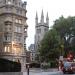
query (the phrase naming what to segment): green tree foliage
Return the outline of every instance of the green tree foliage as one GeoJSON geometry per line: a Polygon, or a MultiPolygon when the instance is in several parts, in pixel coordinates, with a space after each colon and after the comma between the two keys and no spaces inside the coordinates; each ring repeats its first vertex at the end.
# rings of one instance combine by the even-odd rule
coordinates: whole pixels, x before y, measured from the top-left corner
{"type": "Polygon", "coordinates": [[[60,43],[59,39],[60,41],[60,36],[58,34],[55,29],[52,29],[47,33],[46,34],[44,37],[44,38],[41,42],[39,50],[40,54],[41,61],[46,61],[47,62],[51,60],[55,60],[55,58],[58,58],[60,53],[59,49],[58,48],[58,47],[60,43]]]}
{"type": "Polygon", "coordinates": [[[68,52],[69,50],[73,50],[73,47],[71,46],[74,45],[74,43],[72,43],[72,41],[71,40],[73,40],[73,38],[75,37],[75,17],[68,17],[68,18],[64,18],[63,16],[61,17],[59,19],[54,22],[53,28],[56,29],[57,32],[58,32],[62,40],[62,38],[64,43],[63,45],[64,45],[64,50],[65,52],[67,54],[66,52],[68,52]],[[71,45],[71,44],[73,44],[71,45]]]}

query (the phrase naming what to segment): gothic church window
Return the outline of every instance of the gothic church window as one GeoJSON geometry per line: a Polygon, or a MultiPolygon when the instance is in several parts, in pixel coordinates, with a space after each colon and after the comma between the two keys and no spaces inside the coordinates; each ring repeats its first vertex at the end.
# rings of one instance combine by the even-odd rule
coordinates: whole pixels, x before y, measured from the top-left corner
{"type": "Polygon", "coordinates": [[[41,29],[37,29],[37,33],[41,33],[41,29]]]}
{"type": "Polygon", "coordinates": [[[43,30],[46,32],[49,30],[46,28],[43,30]]]}
{"type": "Polygon", "coordinates": [[[2,2],[3,1],[0,1],[0,5],[2,2]]]}
{"type": "Polygon", "coordinates": [[[13,3],[15,3],[15,0],[13,0],[13,3]]]}

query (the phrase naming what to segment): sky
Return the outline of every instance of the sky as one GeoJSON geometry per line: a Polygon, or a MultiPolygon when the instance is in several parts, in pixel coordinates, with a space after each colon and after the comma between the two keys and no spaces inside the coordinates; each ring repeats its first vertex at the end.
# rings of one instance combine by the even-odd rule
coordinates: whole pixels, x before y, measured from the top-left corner
{"type": "Polygon", "coordinates": [[[57,19],[63,15],[65,17],[71,16],[75,16],[75,0],[21,0],[23,1],[27,1],[27,9],[26,7],[27,11],[27,15],[28,21],[27,19],[28,29],[28,33],[27,31],[28,35],[28,38],[27,36],[26,42],[27,50],[31,43],[32,45],[34,43],[35,31],[35,20],[36,12],[37,10],[39,20],[40,22],[41,13],[43,8],[44,16],[46,19],[46,15],[48,11],[49,19],[49,27],[51,27],[56,19],[57,19]]]}

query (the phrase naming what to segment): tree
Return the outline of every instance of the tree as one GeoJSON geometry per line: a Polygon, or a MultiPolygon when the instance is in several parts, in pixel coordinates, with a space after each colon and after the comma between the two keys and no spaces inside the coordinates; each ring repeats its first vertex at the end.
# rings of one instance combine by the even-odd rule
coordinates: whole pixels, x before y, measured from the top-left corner
{"type": "Polygon", "coordinates": [[[58,34],[55,29],[51,29],[50,31],[49,29],[49,33],[48,31],[45,36],[44,37],[44,38],[41,42],[39,49],[41,61],[46,61],[47,62],[51,60],[54,60],[59,57],[60,53],[59,48],[60,41],[58,40],[60,40],[60,36],[58,34]]]}
{"type": "Polygon", "coordinates": [[[62,40],[63,38],[64,46],[64,50],[67,55],[66,51],[67,52],[66,50],[71,50],[72,48],[71,43],[70,43],[72,38],[75,37],[75,17],[71,17],[65,18],[63,16],[61,17],[57,20],[54,22],[53,28],[56,29],[56,30],[59,34],[61,38],[62,40]]]}

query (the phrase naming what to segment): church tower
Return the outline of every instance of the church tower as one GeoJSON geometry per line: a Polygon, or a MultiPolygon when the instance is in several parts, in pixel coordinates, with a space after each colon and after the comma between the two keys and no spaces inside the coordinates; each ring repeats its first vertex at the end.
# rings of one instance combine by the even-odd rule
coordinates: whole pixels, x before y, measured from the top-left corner
{"type": "Polygon", "coordinates": [[[26,63],[25,58],[26,44],[27,30],[27,26],[28,28],[26,21],[27,20],[26,13],[27,13],[26,6],[26,2],[22,2],[22,0],[0,0],[0,58],[4,58],[10,60],[18,62],[18,61],[20,62],[22,67],[22,71],[24,70],[25,66],[25,61],[26,63]]]}
{"type": "Polygon", "coordinates": [[[42,40],[45,34],[49,29],[49,21],[48,12],[46,18],[46,22],[44,22],[44,14],[42,9],[40,24],[39,22],[38,24],[38,14],[36,12],[35,25],[35,50],[37,51],[39,45],[41,40],[42,40]]]}

